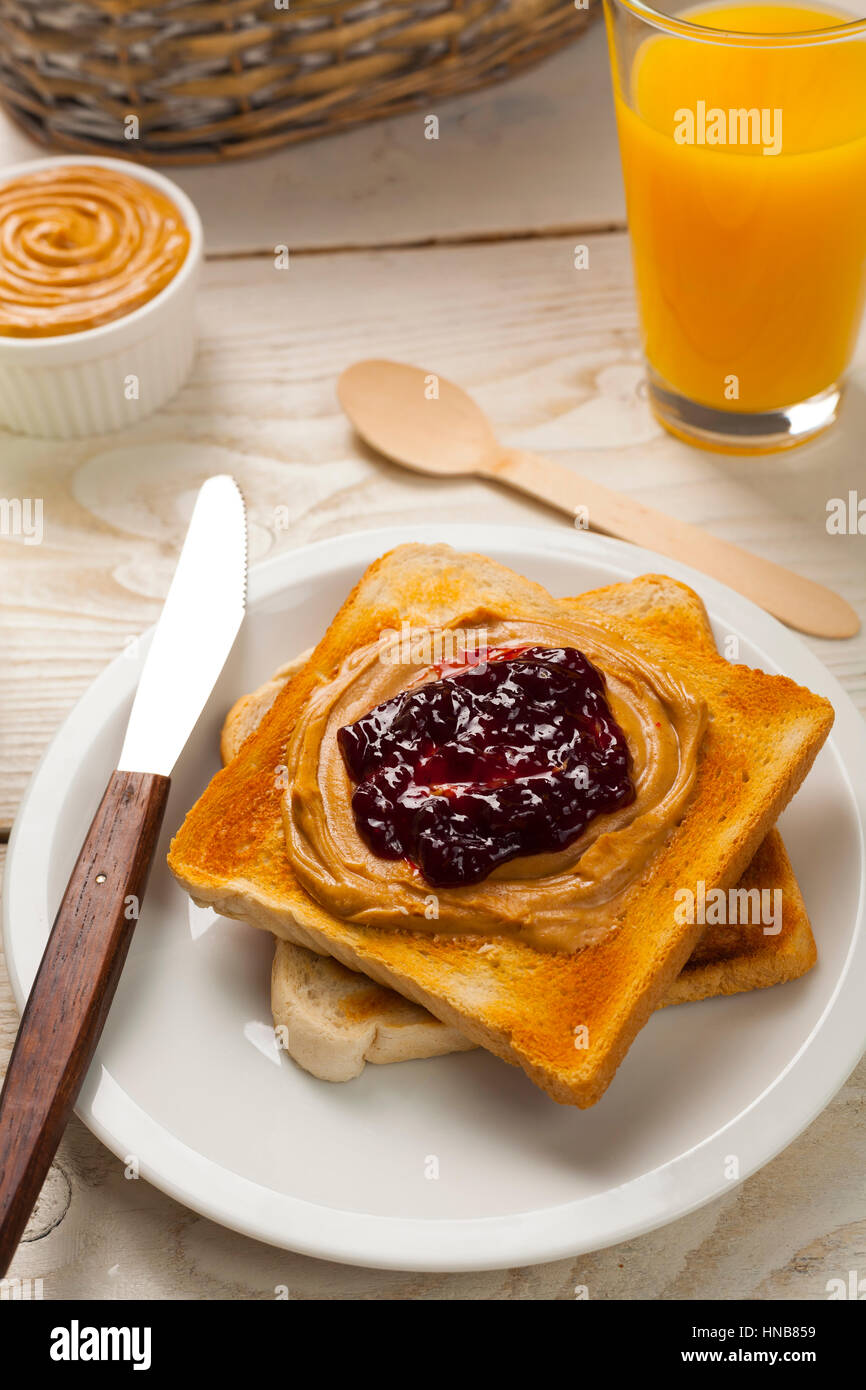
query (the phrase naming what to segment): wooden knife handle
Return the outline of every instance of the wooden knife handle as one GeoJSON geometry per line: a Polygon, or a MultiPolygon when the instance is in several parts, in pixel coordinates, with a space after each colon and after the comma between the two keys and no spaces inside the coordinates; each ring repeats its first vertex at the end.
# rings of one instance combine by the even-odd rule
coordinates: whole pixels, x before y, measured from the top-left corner
{"type": "Polygon", "coordinates": [[[131,941],[167,802],[169,779],[158,775],[114,771],[70,878],[23,1014],[0,1098],[0,1277],[6,1272],[37,1199],[99,1039],[131,941]]]}

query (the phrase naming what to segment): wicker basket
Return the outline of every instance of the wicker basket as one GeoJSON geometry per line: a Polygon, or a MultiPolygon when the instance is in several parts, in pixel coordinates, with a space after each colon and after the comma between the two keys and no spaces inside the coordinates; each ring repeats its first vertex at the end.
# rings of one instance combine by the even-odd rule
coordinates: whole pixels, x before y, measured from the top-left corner
{"type": "Polygon", "coordinates": [[[584,0],[529,0],[299,0],[293,9],[283,8],[292,0],[0,0],[0,101],[19,123],[44,143],[67,150],[134,155],[137,159],[168,164],[206,162],[262,153],[281,145],[334,131],[494,82],[541,58],[583,32],[590,16],[584,0]]]}

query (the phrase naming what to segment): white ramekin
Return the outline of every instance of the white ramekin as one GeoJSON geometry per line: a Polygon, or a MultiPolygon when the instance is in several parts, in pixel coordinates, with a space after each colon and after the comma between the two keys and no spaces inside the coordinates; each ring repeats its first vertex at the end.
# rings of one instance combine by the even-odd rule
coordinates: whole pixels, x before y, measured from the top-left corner
{"type": "Polygon", "coordinates": [[[59,156],[29,161],[0,170],[0,185],[36,170],[80,164],[107,167],[155,186],[174,203],[187,226],[191,242],[185,260],[172,280],[152,299],[127,315],[93,329],[45,338],[19,338],[0,335],[0,427],[32,436],[70,438],[118,430],[137,422],[159,408],[180,389],[190,370],[195,348],[194,294],[203,256],[203,229],[193,202],[173,182],[157,172],[124,160],[92,156],[59,156]]]}

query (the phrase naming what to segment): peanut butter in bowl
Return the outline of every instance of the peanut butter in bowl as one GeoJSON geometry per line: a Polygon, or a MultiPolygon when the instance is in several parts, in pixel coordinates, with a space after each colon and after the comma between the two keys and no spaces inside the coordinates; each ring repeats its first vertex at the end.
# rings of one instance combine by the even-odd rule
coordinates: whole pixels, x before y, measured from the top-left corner
{"type": "Polygon", "coordinates": [[[127,428],[161,408],[181,389],[193,366],[196,338],[196,290],[204,257],[204,234],[198,211],[183,190],[161,173],[113,157],[57,155],[21,163],[0,172],[0,428],[36,437],[79,438],[127,428]]]}
{"type": "Polygon", "coordinates": [[[188,255],[191,235],[178,207],[159,187],[109,165],[77,163],[53,164],[28,171],[0,186],[0,337],[47,338],[84,332],[125,317],[156,297],[177,275],[188,255]]]}

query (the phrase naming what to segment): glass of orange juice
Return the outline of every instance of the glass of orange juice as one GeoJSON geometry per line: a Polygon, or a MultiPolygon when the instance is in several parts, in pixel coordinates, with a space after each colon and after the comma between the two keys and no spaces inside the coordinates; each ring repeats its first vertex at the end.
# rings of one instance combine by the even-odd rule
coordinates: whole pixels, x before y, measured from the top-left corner
{"type": "Polygon", "coordinates": [[[734,452],[765,452],[801,443],[835,419],[843,377],[854,349],[866,290],[866,21],[818,3],[701,3],[664,14],[636,0],[605,0],[616,111],[637,292],[652,407],[666,428],[696,444],[734,452]]]}

